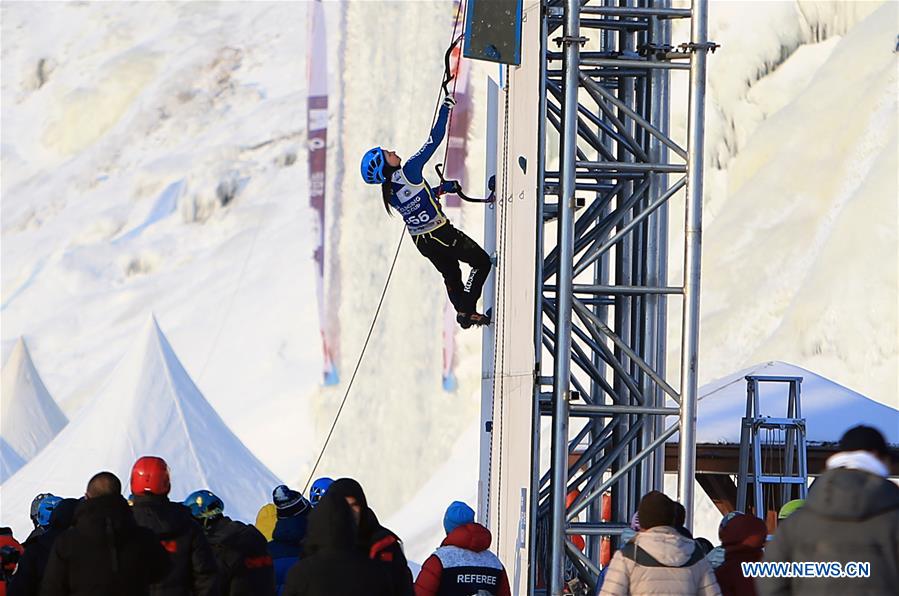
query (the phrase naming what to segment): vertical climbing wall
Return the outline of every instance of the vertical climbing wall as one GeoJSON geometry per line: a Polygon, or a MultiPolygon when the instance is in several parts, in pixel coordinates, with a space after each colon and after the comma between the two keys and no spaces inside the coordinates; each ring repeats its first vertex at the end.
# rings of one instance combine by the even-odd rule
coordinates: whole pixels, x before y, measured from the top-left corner
{"type": "Polygon", "coordinates": [[[488,456],[481,461],[481,495],[479,516],[491,529],[497,554],[505,564],[515,593],[524,593],[527,579],[527,527],[531,463],[534,349],[534,274],[535,268],[538,113],[537,93],[540,87],[539,48],[541,41],[540,2],[525,2],[523,9],[521,66],[503,68],[502,84],[497,99],[497,200],[495,207],[495,237],[498,260],[495,272],[496,301],[492,331],[496,340],[485,347],[483,392],[482,433],[489,433],[488,456]],[[485,427],[488,422],[493,423],[491,432],[485,427]]]}

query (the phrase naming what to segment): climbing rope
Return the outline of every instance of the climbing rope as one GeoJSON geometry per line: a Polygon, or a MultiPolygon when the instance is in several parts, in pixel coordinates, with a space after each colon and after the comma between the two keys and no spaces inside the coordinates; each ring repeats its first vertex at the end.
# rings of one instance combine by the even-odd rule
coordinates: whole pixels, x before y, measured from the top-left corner
{"type": "Polygon", "coordinates": [[[347,400],[354,381],[359,370],[374,329],[386,295],[398,257],[402,244],[403,238],[405,234],[405,226],[401,231],[399,240],[381,295],[365,340],[359,355],[357,362],[329,431],[320,451],[315,463],[305,484],[302,492],[305,493],[309,486],[328,446],[347,400]]]}
{"type": "MultiPolygon", "coordinates": [[[[496,307],[494,314],[495,327],[494,360],[494,392],[491,402],[496,403],[497,395],[496,388],[498,384],[499,411],[501,419],[504,419],[504,366],[505,330],[504,319],[500,320],[496,315],[500,312],[505,313],[506,258],[502,258],[497,269],[495,285],[496,307]]],[[[508,204],[504,201],[506,197],[511,195],[508,165],[509,160],[510,110],[510,68],[505,66],[505,76],[503,130],[503,146],[501,187],[500,200],[497,204],[497,219],[499,232],[496,244],[498,256],[505,253],[508,204]]],[[[502,459],[504,424],[500,423],[499,428],[498,446],[500,462],[502,459]]],[[[497,481],[501,490],[502,484],[502,466],[500,466],[497,481]]],[[[500,532],[502,516],[497,516],[497,536],[500,532]]],[[[491,463],[493,458],[491,453],[491,463]]]]}
{"type": "MultiPolygon", "coordinates": [[[[456,63],[456,71],[453,70],[451,61],[453,52],[463,39],[463,34],[456,35],[458,24],[464,22],[467,9],[465,2],[460,2],[455,19],[452,40],[444,55],[444,77],[441,86],[444,95],[455,95],[458,82],[457,72],[461,67],[461,51],[456,63]],[[451,92],[448,88],[450,82],[453,83],[451,92]]],[[[483,199],[473,198],[464,193],[459,184],[454,192],[464,201],[474,203],[494,203],[494,193],[483,199]]],[[[449,143],[446,143],[444,150],[443,162],[435,165],[435,170],[442,184],[446,182],[443,173],[443,169],[448,157],[449,143]]],[[[454,111],[450,111],[446,130],[451,130],[454,111]]],[[[432,120],[432,128],[439,109],[439,99],[432,120]]]]}

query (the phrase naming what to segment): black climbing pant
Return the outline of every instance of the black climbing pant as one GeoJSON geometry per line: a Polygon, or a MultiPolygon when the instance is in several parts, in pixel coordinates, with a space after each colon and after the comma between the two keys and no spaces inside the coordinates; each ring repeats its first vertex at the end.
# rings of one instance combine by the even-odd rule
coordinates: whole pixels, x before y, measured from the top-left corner
{"type": "Polygon", "coordinates": [[[431,232],[412,237],[420,253],[431,261],[434,266],[443,276],[450,301],[459,313],[476,313],[476,305],[492,265],[489,255],[474,241],[448,223],[431,232]],[[471,271],[467,281],[463,284],[459,262],[464,262],[471,266],[471,271]]]}

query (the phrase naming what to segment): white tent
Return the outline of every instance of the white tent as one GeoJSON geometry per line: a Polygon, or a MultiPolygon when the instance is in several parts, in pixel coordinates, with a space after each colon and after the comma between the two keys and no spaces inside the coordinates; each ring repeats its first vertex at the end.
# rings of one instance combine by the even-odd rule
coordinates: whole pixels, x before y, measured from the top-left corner
{"type": "Polygon", "coordinates": [[[62,429],[67,423],[67,419],[49,393],[35,367],[24,339],[20,337],[2,370],[2,388],[0,392],[0,436],[4,440],[0,445],[0,458],[4,464],[0,468],[0,483],[4,482],[10,475],[44,448],[62,429]]]}
{"type": "MultiPolygon", "coordinates": [[[[880,430],[889,444],[899,444],[899,411],[874,401],[815,373],[794,365],[777,361],[771,361],[752,366],[707,384],[700,388],[697,421],[697,443],[740,443],[741,418],[745,415],[747,388],[746,375],[801,377],[801,414],[806,420],[806,438],[809,443],[836,443],[847,429],[860,424],[872,426],[880,430]]],[[[760,414],[769,417],[786,417],[787,383],[761,383],[760,388],[760,414]]]]}
{"type": "Polygon", "coordinates": [[[11,476],[16,471],[25,465],[25,461],[12,449],[2,437],[0,437],[0,482],[11,476]]]}
{"type": "Polygon", "coordinates": [[[202,395],[185,370],[155,320],[151,318],[130,351],[118,365],[101,391],[56,438],[53,442],[0,488],[0,521],[21,533],[28,528],[28,506],[36,493],[48,491],[61,496],[81,496],[89,478],[98,471],[111,470],[122,480],[126,494],[131,465],[139,456],[150,455],[162,456],[169,464],[172,478],[171,498],[179,500],[194,490],[208,488],[224,499],[226,514],[245,521],[252,521],[261,505],[269,501],[272,488],[280,482],[234,435],[202,395]]]}

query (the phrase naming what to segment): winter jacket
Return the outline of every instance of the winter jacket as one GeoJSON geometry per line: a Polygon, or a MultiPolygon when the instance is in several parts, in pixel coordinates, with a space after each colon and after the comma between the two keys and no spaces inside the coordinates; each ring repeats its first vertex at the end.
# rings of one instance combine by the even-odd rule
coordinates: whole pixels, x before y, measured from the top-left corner
{"type": "Polygon", "coordinates": [[[35,596],[39,594],[41,581],[54,543],[58,536],[71,526],[74,520],[75,511],[79,503],[78,499],[62,499],[51,513],[49,526],[45,531],[24,543],[25,551],[20,560],[14,576],[10,579],[7,591],[8,596],[35,596]]]}
{"type": "Polygon", "coordinates": [[[870,562],[870,578],[760,578],[755,581],[758,592],[763,595],[854,595],[895,594],[899,583],[899,487],[885,478],[860,470],[838,468],[826,471],[811,485],[805,506],[780,523],[772,541],[766,546],[765,561],[780,562],[870,562]]]}
{"type": "Polygon", "coordinates": [[[171,565],[170,571],[165,578],[151,586],[150,596],[204,596],[219,595],[218,571],[214,556],[202,529],[190,514],[190,510],[181,504],[170,501],[166,496],[150,495],[136,495],[133,499],[133,513],[137,524],[152,531],[168,554],[171,565]]]}
{"type": "Polygon", "coordinates": [[[53,545],[41,584],[40,596],[147,596],[150,592],[148,587],[168,573],[170,564],[164,550],[151,531],[137,525],[126,500],[118,494],[92,498],[81,502],[76,509],[73,526],[58,536],[53,545]]]}
{"type": "Polygon", "coordinates": [[[662,594],[673,596],[690,595],[717,596],[721,593],[709,563],[701,555],[693,565],[684,566],[697,556],[698,545],[669,526],[659,526],[641,532],[613,556],[602,585],[601,596],[612,596],[662,594]],[[656,560],[662,566],[646,566],[626,557],[624,552],[634,544],[656,560]]]}
{"type": "Polygon", "coordinates": [[[0,549],[4,549],[3,565],[0,569],[0,596],[6,596],[7,584],[6,578],[15,570],[17,561],[24,551],[22,546],[12,535],[12,531],[5,526],[0,529],[0,549]]]}
{"type": "Polygon", "coordinates": [[[273,530],[272,540],[268,544],[268,551],[272,559],[275,574],[276,590],[278,595],[282,594],[288,571],[298,561],[302,551],[302,543],[306,535],[309,513],[305,512],[294,516],[278,519],[273,530]]]}
{"type": "Polygon", "coordinates": [[[271,557],[268,552],[265,537],[255,528],[223,516],[206,522],[205,532],[218,564],[220,589],[223,596],[275,596],[275,576],[271,557]]]}
{"type": "Polygon", "coordinates": [[[750,514],[737,516],[730,520],[723,529],[719,530],[719,538],[725,551],[725,560],[714,572],[723,596],[756,596],[755,581],[752,577],[744,576],[741,565],[745,562],[754,562],[761,561],[763,557],[763,549],[767,534],[767,526],[762,520],[750,514]]]}
{"type": "Polygon", "coordinates": [[[44,533],[49,529],[49,526],[36,526],[28,535],[25,540],[22,544],[32,541],[44,533]]]}
{"type": "Polygon", "coordinates": [[[441,545],[425,562],[415,582],[415,596],[466,596],[473,593],[506,596],[511,594],[508,578],[501,562],[489,549],[492,537],[488,529],[476,522],[456,527],[446,538],[441,545]]]}
{"type": "Polygon", "coordinates": [[[394,593],[390,577],[385,567],[369,559],[355,548],[356,529],[350,508],[342,498],[327,493],[309,516],[309,529],[304,545],[304,557],[288,572],[284,596],[388,596],[394,593]]]}
{"type": "Polygon", "coordinates": [[[389,204],[399,212],[407,226],[410,235],[414,236],[432,232],[449,222],[437,197],[441,192],[449,192],[452,188],[451,184],[445,183],[438,187],[431,187],[423,176],[423,168],[433,155],[445,136],[450,108],[444,104],[440,109],[435,123],[426,142],[419,151],[400,168],[396,169],[390,176],[391,193],[389,204]]]}
{"type": "Polygon", "coordinates": [[[397,596],[412,596],[414,592],[412,575],[402,549],[402,544],[397,535],[382,526],[375,514],[368,506],[366,497],[361,486],[356,480],[349,478],[340,478],[331,484],[327,492],[334,496],[345,499],[350,496],[357,502],[361,509],[356,541],[356,546],[360,553],[386,566],[397,596]]]}
{"type": "MultiPolygon", "coordinates": [[[[367,508],[362,513],[361,527],[367,530],[361,538],[361,542],[363,553],[367,553],[368,557],[384,566],[390,575],[396,596],[412,596],[414,592],[412,575],[403,551],[401,542],[396,534],[380,525],[373,511],[367,508]]],[[[357,548],[360,541],[357,537],[357,548]]]]}

